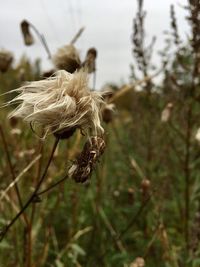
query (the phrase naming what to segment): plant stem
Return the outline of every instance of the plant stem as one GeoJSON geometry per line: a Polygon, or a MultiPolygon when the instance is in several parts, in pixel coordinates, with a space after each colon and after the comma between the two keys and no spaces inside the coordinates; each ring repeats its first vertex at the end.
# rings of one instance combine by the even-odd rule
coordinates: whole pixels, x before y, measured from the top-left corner
{"type": "Polygon", "coordinates": [[[64,181],[69,178],[68,174],[66,175],[61,179],[59,180],[55,183],[51,185],[45,189],[37,193],[37,196],[39,196],[49,191],[64,181]]]}
{"type": "Polygon", "coordinates": [[[0,240],[1,242],[8,231],[11,227],[24,212],[32,202],[37,195],[37,193],[39,190],[46,176],[48,169],[53,158],[53,156],[59,141],[59,138],[56,138],[53,148],[46,166],[42,176],[41,177],[36,186],[34,191],[23,207],[18,213],[11,221],[3,230],[0,235],[0,240]]]}
{"type": "Polygon", "coordinates": [[[43,34],[41,34],[33,24],[29,23],[30,26],[34,31],[38,37],[42,44],[44,48],[47,53],[49,59],[53,58],[51,57],[51,53],[48,46],[45,38],[43,34]]]}
{"type": "MultiPolygon", "coordinates": [[[[16,179],[13,166],[11,161],[10,154],[8,149],[8,145],[6,140],[1,124],[0,127],[0,134],[2,138],[3,144],[7,159],[8,164],[11,174],[13,182],[15,182],[15,177],[16,179]]],[[[20,206],[21,210],[23,208],[23,204],[20,193],[17,183],[14,183],[14,186],[17,196],[20,206]]],[[[29,224],[28,219],[26,215],[27,214],[23,214],[24,219],[27,225],[29,224]]]]}
{"type": "Polygon", "coordinates": [[[190,214],[189,210],[190,206],[190,170],[189,166],[190,160],[190,146],[191,128],[191,107],[189,107],[187,115],[187,125],[186,140],[185,147],[186,145],[185,161],[184,165],[185,179],[185,226],[184,228],[185,236],[186,247],[188,250],[189,246],[189,224],[190,214]]]}

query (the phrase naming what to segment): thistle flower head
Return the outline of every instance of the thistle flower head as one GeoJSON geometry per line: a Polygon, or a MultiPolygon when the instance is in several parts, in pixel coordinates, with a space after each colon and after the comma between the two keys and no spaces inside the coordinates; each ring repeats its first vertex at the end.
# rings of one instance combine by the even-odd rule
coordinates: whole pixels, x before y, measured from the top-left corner
{"type": "Polygon", "coordinates": [[[6,72],[9,68],[10,67],[13,60],[13,56],[11,52],[5,50],[1,50],[0,53],[0,72],[6,72]]]}
{"type": "Polygon", "coordinates": [[[53,56],[53,62],[57,69],[62,69],[67,71],[71,73],[75,72],[78,68],[80,68],[81,63],[77,49],[71,44],[69,45],[67,45],[58,49],[57,53],[53,56]]]}
{"type": "Polygon", "coordinates": [[[82,70],[73,74],[67,72],[63,70],[59,71],[53,76],[47,79],[39,81],[30,82],[16,90],[21,92],[18,96],[9,102],[8,104],[16,103],[20,102],[20,105],[9,115],[11,116],[20,117],[33,125],[37,124],[41,126],[49,133],[54,133],[74,130],[74,129],[79,128],[84,131],[91,130],[91,133],[98,135],[104,133],[100,123],[100,109],[103,102],[102,97],[100,92],[91,91],[88,87],[88,75],[82,70]]]}
{"type": "Polygon", "coordinates": [[[24,20],[23,20],[20,25],[21,27],[21,29],[25,45],[29,46],[33,44],[34,42],[33,36],[32,35],[30,31],[30,25],[28,21],[24,20]]]}

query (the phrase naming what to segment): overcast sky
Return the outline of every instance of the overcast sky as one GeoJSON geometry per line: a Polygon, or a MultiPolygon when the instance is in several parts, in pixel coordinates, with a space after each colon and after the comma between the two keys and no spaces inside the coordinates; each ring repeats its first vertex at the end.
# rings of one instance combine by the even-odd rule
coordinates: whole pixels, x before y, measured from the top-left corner
{"type": "MultiPolygon", "coordinates": [[[[89,47],[96,47],[98,51],[97,70],[97,86],[99,87],[108,82],[114,82],[127,81],[130,74],[130,65],[132,62],[131,47],[132,22],[137,9],[137,0],[103,0],[99,1],[95,0],[0,0],[0,48],[5,48],[14,52],[18,57],[24,53],[33,59],[39,56],[43,61],[43,69],[51,68],[51,64],[48,60],[44,50],[41,46],[38,40],[34,45],[28,48],[24,46],[20,31],[19,24],[21,20],[26,19],[33,23],[45,36],[52,54],[58,48],[68,43],[79,28],[84,26],[85,30],[83,34],[77,42],[77,47],[79,50],[82,58],[84,58],[86,52],[89,47]]],[[[145,0],[144,7],[148,12],[146,20],[146,25],[147,41],[151,39],[153,35],[157,36],[156,49],[162,49],[164,37],[163,31],[169,29],[170,22],[169,15],[170,4],[175,4],[180,32],[182,36],[186,36],[187,28],[187,24],[185,21],[185,11],[179,6],[186,4],[188,0],[145,0]]],[[[156,56],[154,61],[158,62],[158,56],[156,56]]]]}

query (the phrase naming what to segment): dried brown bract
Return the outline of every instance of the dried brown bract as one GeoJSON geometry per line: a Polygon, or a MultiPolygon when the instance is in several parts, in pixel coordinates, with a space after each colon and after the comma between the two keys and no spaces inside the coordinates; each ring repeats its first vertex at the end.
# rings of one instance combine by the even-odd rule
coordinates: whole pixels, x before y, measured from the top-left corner
{"type": "Polygon", "coordinates": [[[30,31],[30,23],[29,25],[28,21],[24,20],[21,23],[21,29],[25,45],[29,46],[33,44],[34,42],[33,36],[32,35],[30,31]]]}
{"type": "Polygon", "coordinates": [[[96,66],[95,62],[97,55],[97,50],[94,48],[90,48],[87,52],[86,58],[82,65],[84,67],[87,69],[88,73],[91,73],[95,71],[96,70],[96,66]]]}
{"type": "Polygon", "coordinates": [[[13,56],[11,52],[10,54],[10,52],[5,50],[1,50],[0,53],[0,72],[6,72],[9,68],[10,67],[13,60],[13,56]]]}
{"type": "Polygon", "coordinates": [[[53,69],[49,69],[51,70],[48,70],[44,72],[43,71],[42,77],[44,78],[48,78],[52,76],[55,72],[55,70],[53,69]]]}
{"type": "Polygon", "coordinates": [[[100,157],[104,152],[105,148],[106,147],[105,142],[102,138],[97,136],[94,136],[89,138],[89,139],[85,144],[82,151],[74,163],[69,170],[69,176],[73,179],[78,183],[83,183],[89,179],[96,164],[100,157]]]}

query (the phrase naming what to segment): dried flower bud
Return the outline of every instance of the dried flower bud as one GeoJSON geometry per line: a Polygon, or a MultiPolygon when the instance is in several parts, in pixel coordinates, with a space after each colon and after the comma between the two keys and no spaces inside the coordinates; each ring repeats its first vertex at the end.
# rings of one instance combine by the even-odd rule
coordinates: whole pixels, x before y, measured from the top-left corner
{"type": "Polygon", "coordinates": [[[131,263],[130,266],[131,267],[144,267],[145,265],[145,261],[142,257],[138,257],[134,260],[135,261],[131,263]]]}
{"type": "Polygon", "coordinates": [[[104,108],[102,110],[102,118],[105,123],[108,123],[112,121],[114,113],[114,109],[115,105],[113,104],[105,104],[104,108]]]}
{"type": "Polygon", "coordinates": [[[118,190],[116,190],[113,192],[113,196],[117,198],[120,196],[120,191],[118,190]]]}
{"type": "Polygon", "coordinates": [[[13,116],[14,117],[9,118],[9,122],[11,127],[14,128],[16,127],[18,122],[18,118],[17,118],[13,116]]]}
{"type": "Polygon", "coordinates": [[[30,27],[30,23],[29,25],[28,21],[24,20],[21,23],[21,29],[23,36],[25,45],[29,46],[33,44],[34,42],[34,40],[29,28],[30,27]]]}
{"type": "Polygon", "coordinates": [[[128,194],[129,202],[131,204],[133,204],[135,200],[135,192],[134,188],[128,188],[127,192],[128,190],[128,194]]]}
{"type": "Polygon", "coordinates": [[[69,170],[69,176],[79,183],[82,183],[88,180],[91,175],[94,168],[101,155],[102,155],[105,149],[105,142],[102,138],[97,136],[94,136],[89,138],[89,139],[85,144],[82,151],[79,155],[74,163],[69,170]]]}
{"type": "Polygon", "coordinates": [[[87,52],[86,58],[82,65],[84,67],[87,69],[88,73],[91,73],[95,71],[96,70],[96,66],[95,62],[97,55],[97,50],[94,48],[90,48],[87,52]]]}
{"type": "Polygon", "coordinates": [[[149,196],[151,184],[150,180],[146,179],[143,179],[141,183],[141,187],[142,199],[144,202],[149,196]]]}
{"type": "Polygon", "coordinates": [[[10,54],[10,52],[5,50],[1,50],[0,53],[0,72],[6,72],[9,68],[10,67],[13,60],[13,56],[11,52],[10,54]]]}
{"type": "Polygon", "coordinates": [[[143,258],[139,257],[138,256],[135,260],[135,262],[136,262],[138,267],[144,267],[145,266],[145,262],[143,258]]]}
{"type": "Polygon", "coordinates": [[[65,70],[70,73],[74,73],[76,70],[80,68],[81,64],[80,57],[79,59],[79,54],[77,50],[74,46],[70,44],[60,48],[57,52],[53,57],[53,62],[57,69],[61,69],[65,70]]]}
{"type": "Polygon", "coordinates": [[[195,136],[195,140],[200,143],[200,128],[198,128],[196,133],[195,136]]]}
{"type": "Polygon", "coordinates": [[[173,103],[169,102],[166,106],[162,112],[161,117],[161,122],[168,122],[171,116],[172,109],[173,107],[173,103]]]}

